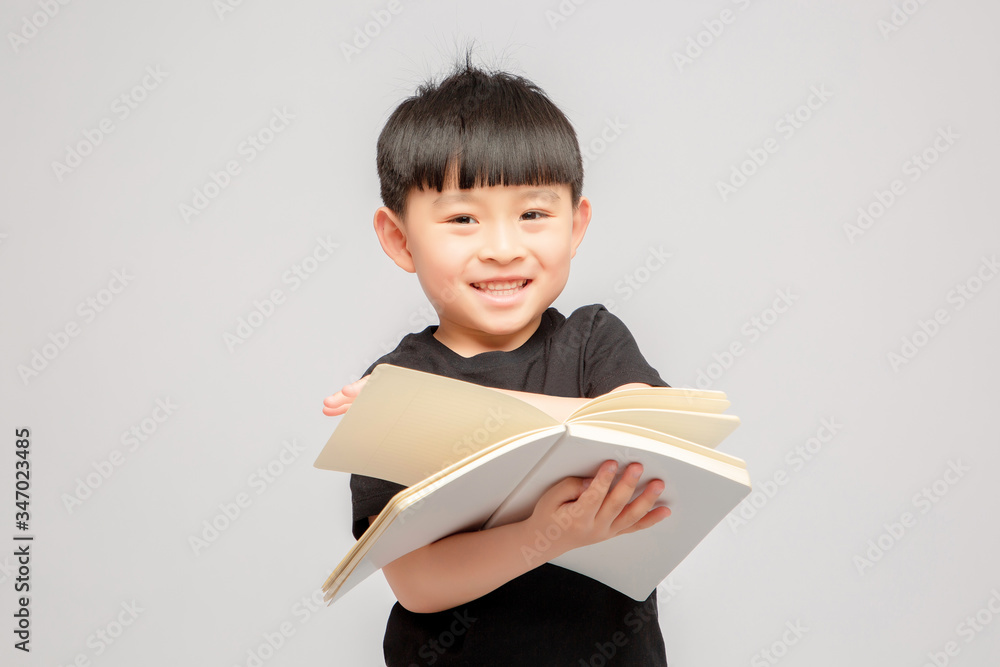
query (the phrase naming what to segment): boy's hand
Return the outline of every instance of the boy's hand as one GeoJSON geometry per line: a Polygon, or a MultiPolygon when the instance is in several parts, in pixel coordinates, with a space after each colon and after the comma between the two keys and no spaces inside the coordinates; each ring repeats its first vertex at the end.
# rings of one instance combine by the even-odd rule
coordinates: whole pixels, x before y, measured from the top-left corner
{"type": "Polygon", "coordinates": [[[346,413],[354,399],[357,397],[365,385],[369,376],[367,375],[358,380],[345,386],[335,394],[324,399],[323,414],[330,416],[337,416],[346,413]]]}
{"type": "Polygon", "coordinates": [[[664,488],[662,480],[651,480],[635,501],[628,502],[635,490],[638,479],[643,471],[640,463],[630,463],[614,489],[610,489],[617,467],[616,461],[607,460],[603,463],[594,478],[567,477],[549,488],[538,500],[531,516],[526,521],[528,534],[534,536],[536,529],[551,540],[553,555],[546,554],[547,561],[575,548],[603,541],[618,535],[630,533],[650,527],[669,516],[671,512],[669,508],[661,506],[649,511],[664,488]]]}

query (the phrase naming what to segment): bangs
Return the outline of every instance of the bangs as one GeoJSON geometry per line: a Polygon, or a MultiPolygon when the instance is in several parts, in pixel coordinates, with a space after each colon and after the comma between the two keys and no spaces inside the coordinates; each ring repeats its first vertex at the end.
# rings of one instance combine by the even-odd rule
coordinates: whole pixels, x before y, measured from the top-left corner
{"type": "Polygon", "coordinates": [[[574,207],[582,190],[582,161],[575,131],[566,117],[536,85],[515,75],[488,75],[477,70],[468,70],[449,78],[437,87],[426,85],[396,108],[379,137],[377,160],[384,204],[405,216],[405,195],[412,188],[441,190],[456,178],[459,189],[500,185],[570,184],[574,207]]]}
{"type": "Polygon", "coordinates": [[[431,187],[441,192],[449,176],[457,172],[459,189],[485,186],[572,183],[579,169],[579,153],[575,141],[567,141],[566,132],[553,131],[553,118],[532,118],[518,113],[516,109],[500,109],[492,115],[457,113],[450,124],[424,128],[423,136],[418,136],[410,146],[414,149],[410,154],[401,156],[402,179],[419,187],[431,187]]]}

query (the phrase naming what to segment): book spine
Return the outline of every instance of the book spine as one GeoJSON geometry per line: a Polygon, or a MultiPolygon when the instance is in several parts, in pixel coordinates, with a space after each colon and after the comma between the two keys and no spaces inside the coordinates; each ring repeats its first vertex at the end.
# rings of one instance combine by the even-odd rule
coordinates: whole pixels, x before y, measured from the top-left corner
{"type": "Polygon", "coordinates": [[[546,452],[494,512],[489,517],[479,529],[484,530],[495,527],[495,522],[498,517],[503,515],[512,501],[512,499],[516,499],[520,492],[528,483],[533,477],[539,469],[541,469],[547,460],[565,439],[568,431],[564,423],[562,432],[560,436],[549,448],[546,452]]]}

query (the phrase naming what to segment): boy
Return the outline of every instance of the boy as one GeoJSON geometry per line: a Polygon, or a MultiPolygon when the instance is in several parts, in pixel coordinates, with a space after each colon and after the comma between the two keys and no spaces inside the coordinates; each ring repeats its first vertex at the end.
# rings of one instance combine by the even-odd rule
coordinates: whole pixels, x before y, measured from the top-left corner
{"type": "MultiPolygon", "coordinates": [[[[404,337],[396,349],[375,361],[360,379],[324,401],[324,414],[344,414],[377,363],[391,363],[493,387],[525,399],[561,420],[586,400],[618,389],[667,385],[645,360],[624,323],[599,304],[578,308],[567,318],[550,306],[567,283],[570,262],[583,238],[591,216],[590,202],[581,195],[583,172],[577,137],[569,121],[538,87],[523,78],[500,72],[489,74],[472,67],[468,61],[438,85],[425,84],[392,113],[378,139],[377,163],[384,206],[375,211],[374,225],[382,247],[398,266],[417,276],[441,323],[404,337]]],[[[420,665],[529,666],[627,665],[648,667],[667,665],[654,592],[641,604],[599,582],[547,562],[568,550],[654,525],[671,513],[665,506],[650,510],[665,485],[652,479],[631,504],[642,465],[629,463],[617,484],[615,461],[605,461],[592,478],[567,477],[543,494],[529,520],[485,530],[454,534],[403,556],[381,569],[397,598],[388,618],[383,647],[387,667],[420,665]],[[537,540],[556,524],[562,529],[550,546],[537,555],[537,540]]],[[[353,534],[358,540],[402,484],[352,474],[353,534]]]]}

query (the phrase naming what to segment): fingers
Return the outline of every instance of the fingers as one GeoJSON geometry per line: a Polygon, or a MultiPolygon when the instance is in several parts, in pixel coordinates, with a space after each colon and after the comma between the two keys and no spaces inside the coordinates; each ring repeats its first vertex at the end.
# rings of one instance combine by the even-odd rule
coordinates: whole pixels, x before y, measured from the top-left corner
{"type": "Polygon", "coordinates": [[[360,392],[361,389],[366,378],[346,385],[339,393],[345,396],[348,396],[352,398],[356,398],[360,392]]]}
{"type": "Polygon", "coordinates": [[[649,481],[641,493],[630,503],[642,473],[642,465],[636,462],[626,466],[621,479],[611,489],[617,470],[617,463],[611,459],[603,462],[593,478],[566,477],[548,489],[536,502],[530,520],[535,523],[556,524],[561,528],[561,548],[570,549],[603,541],[617,535],[641,530],[662,521],[671,514],[671,510],[664,506],[653,508],[665,486],[659,478],[649,481]]]}
{"type": "MultiPolygon", "coordinates": [[[[602,463],[595,476],[582,492],[576,502],[580,504],[581,510],[592,516],[597,514],[603,503],[617,471],[617,462],[610,460],[602,463]]],[[[579,485],[583,488],[585,480],[581,480],[579,485]]]]}
{"type": "Polygon", "coordinates": [[[358,380],[345,386],[340,392],[352,398],[356,398],[361,392],[368,380],[369,376],[367,375],[358,380]]]}
{"type": "Polygon", "coordinates": [[[566,477],[561,480],[546,492],[549,496],[548,500],[552,511],[556,510],[567,503],[578,501],[581,495],[581,485],[585,478],[571,477],[566,477]]]}
{"type": "Polygon", "coordinates": [[[665,486],[661,480],[653,480],[646,484],[641,494],[624,508],[613,522],[610,529],[613,534],[620,534],[637,531],[648,527],[670,516],[671,512],[670,508],[663,506],[653,508],[665,486]]]}
{"type": "Polygon", "coordinates": [[[335,416],[343,414],[347,411],[353,401],[361,392],[367,382],[369,376],[367,375],[362,378],[354,382],[347,385],[335,394],[324,399],[323,413],[328,416],[335,416]]]}
{"type": "Polygon", "coordinates": [[[656,524],[670,516],[671,512],[670,508],[663,506],[653,508],[637,521],[630,526],[616,533],[616,535],[627,534],[648,528],[656,524]]]}
{"type": "Polygon", "coordinates": [[[329,416],[334,416],[341,415],[347,412],[354,400],[354,396],[349,395],[347,387],[335,394],[324,399],[323,404],[324,404],[323,413],[329,416]]]}
{"type": "MultiPolygon", "coordinates": [[[[595,516],[596,523],[608,526],[609,532],[613,535],[639,530],[657,523],[670,515],[670,508],[661,507],[651,510],[666,486],[661,480],[655,479],[648,482],[640,495],[634,501],[629,502],[634,494],[643,471],[642,465],[638,463],[629,463],[616,485],[608,492],[615,472],[608,473],[607,485],[602,485],[604,496],[595,516]]],[[[609,470],[613,471],[612,462],[605,462],[609,470]]],[[[606,471],[602,465],[602,472],[606,471]]]]}
{"type": "Polygon", "coordinates": [[[642,473],[642,465],[638,463],[630,463],[625,469],[621,478],[604,501],[596,517],[600,521],[606,524],[613,524],[633,495],[639,479],[642,473]]]}

